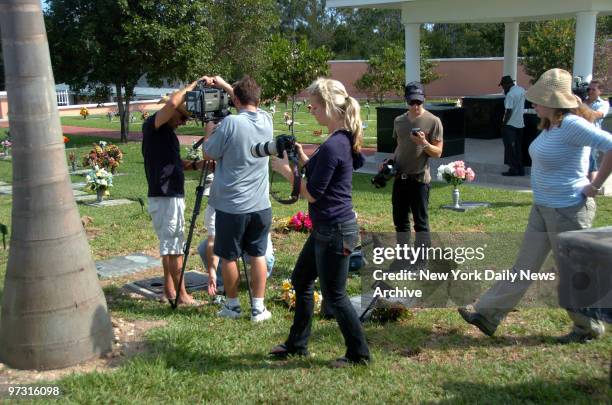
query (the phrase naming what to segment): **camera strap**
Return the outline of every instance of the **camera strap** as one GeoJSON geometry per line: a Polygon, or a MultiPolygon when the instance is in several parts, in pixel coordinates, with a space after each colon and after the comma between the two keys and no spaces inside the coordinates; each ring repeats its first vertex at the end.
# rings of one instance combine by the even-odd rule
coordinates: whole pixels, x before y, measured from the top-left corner
{"type": "MultiPolygon", "coordinates": [[[[294,178],[292,191],[289,199],[280,198],[277,193],[271,190],[270,195],[278,202],[282,204],[287,205],[292,204],[298,201],[300,192],[301,182],[301,176],[299,171],[297,159],[292,159],[293,173],[294,178]]],[[[271,183],[272,183],[274,172],[272,172],[271,183]]]]}

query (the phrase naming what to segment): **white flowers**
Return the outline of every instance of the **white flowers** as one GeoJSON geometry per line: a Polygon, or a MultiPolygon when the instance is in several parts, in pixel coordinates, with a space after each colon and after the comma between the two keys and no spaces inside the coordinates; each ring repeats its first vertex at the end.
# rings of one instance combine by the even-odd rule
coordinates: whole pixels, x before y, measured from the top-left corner
{"type": "Polygon", "coordinates": [[[103,190],[107,191],[108,188],[113,186],[113,175],[104,168],[100,168],[96,165],[86,176],[86,180],[87,184],[86,188],[92,191],[103,190]]]}

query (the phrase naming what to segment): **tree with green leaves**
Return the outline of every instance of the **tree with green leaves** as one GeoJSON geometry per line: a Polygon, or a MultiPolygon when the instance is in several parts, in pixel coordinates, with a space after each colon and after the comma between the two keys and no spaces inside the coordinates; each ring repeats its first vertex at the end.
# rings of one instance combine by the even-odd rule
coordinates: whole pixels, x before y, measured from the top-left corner
{"type": "MultiPolygon", "coordinates": [[[[295,42],[276,34],[270,42],[266,53],[267,65],[258,80],[262,86],[262,99],[273,99],[278,97],[282,101],[292,100],[292,110],[291,119],[294,123],[295,103],[296,96],[318,77],[327,76],[329,72],[328,60],[333,56],[326,47],[312,48],[305,39],[295,42]]],[[[291,125],[291,132],[294,133],[294,125],[291,125]]]]}
{"type": "Polygon", "coordinates": [[[273,32],[277,31],[279,24],[279,17],[275,0],[217,0],[208,3],[209,17],[207,27],[212,37],[213,45],[212,57],[215,61],[216,69],[215,74],[230,78],[238,78],[246,74],[257,77],[265,65],[265,53],[268,41],[273,32]]]}
{"type": "Polygon", "coordinates": [[[48,0],[45,14],[54,70],[57,79],[70,85],[72,89],[78,90],[86,87],[111,86],[115,89],[121,124],[121,140],[126,142],[129,129],[129,105],[134,93],[134,87],[141,76],[146,73],[148,82],[158,86],[164,78],[173,81],[183,81],[192,79],[213,70],[212,39],[208,29],[207,10],[203,1],[176,0],[147,0],[143,1],[103,0],[88,2],[77,0],[48,0]]]}
{"type": "MultiPolygon", "coordinates": [[[[386,94],[391,92],[401,96],[403,92],[405,84],[405,66],[404,49],[402,45],[396,43],[386,46],[378,53],[374,55],[369,59],[368,68],[364,74],[355,84],[358,89],[365,92],[371,97],[378,101],[382,105],[386,94]]],[[[429,52],[426,44],[421,42],[421,56],[420,71],[421,83],[426,84],[436,80],[439,76],[434,72],[435,64],[428,59],[429,52]]]]}
{"type": "Polygon", "coordinates": [[[531,82],[535,83],[542,73],[552,68],[560,68],[571,72],[573,67],[574,48],[575,36],[575,20],[552,20],[534,23],[531,28],[521,48],[525,70],[532,78],[531,82]]]}

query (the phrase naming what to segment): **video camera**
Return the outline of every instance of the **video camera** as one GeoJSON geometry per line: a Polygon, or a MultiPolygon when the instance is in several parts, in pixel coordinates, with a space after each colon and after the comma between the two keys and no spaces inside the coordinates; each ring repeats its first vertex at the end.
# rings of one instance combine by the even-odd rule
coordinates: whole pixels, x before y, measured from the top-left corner
{"type": "Polygon", "coordinates": [[[376,175],[376,176],[371,179],[371,183],[377,188],[383,188],[386,186],[386,182],[396,175],[395,162],[391,159],[384,161],[383,166],[380,171],[376,175]]]}
{"type": "Polygon", "coordinates": [[[583,78],[579,76],[578,76],[574,78],[574,84],[572,90],[573,94],[577,96],[584,102],[587,100],[588,96],[588,92],[589,82],[583,80],[583,78]]]}
{"type": "Polygon", "coordinates": [[[217,121],[221,120],[230,114],[229,107],[233,105],[228,93],[221,89],[206,86],[203,81],[199,81],[193,91],[187,91],[185,96],[186,104],[186,109],[198,120],[203,122],[217,121]]]}

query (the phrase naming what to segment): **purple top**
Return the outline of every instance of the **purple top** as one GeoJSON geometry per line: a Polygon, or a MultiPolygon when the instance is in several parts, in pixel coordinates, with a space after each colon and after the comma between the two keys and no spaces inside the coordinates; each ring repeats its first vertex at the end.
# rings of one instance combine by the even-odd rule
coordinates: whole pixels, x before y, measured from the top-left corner
{"type": "Polygon", "coordinates": [[[317,201],[309,204],[309,214],[315,227],[321,224],[333,224],[342,223],[355,218],[352,203],[352,185],[353,157],[350,138],[352,134],[344,130],[338,130],[331,135],[313,154],[305,167],[305,173],[308,180],[306,187],[309,193],[317,201]]]}

